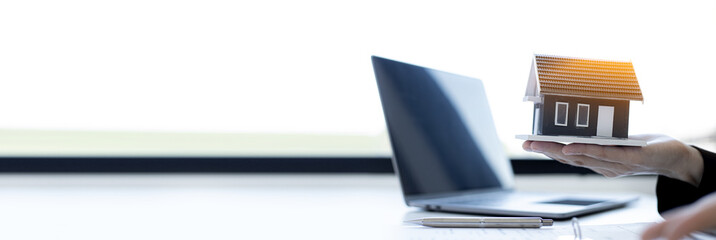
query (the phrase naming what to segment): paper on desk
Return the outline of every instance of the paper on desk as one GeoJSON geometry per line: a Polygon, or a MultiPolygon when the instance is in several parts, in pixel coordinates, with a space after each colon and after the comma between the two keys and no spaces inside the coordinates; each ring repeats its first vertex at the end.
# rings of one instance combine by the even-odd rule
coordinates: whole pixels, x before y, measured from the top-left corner
{"type": "MultiPolygon", "coordinates": [[[[575,239],[573,230],[571,226],[566,225],[562,226],[546,227],[537,229],[521,228],[443,228],[415,227],[408,228],[403,232],[407,235],[405,239],[415,240],[428,239],[448,239],[452,240],[469,239],[502,239],[515,240],[530,239],[571,240],[575,239]]],[[[635,223],[633,224],[607,225],[582,225],[582,239],[601,240],[618,240],[639,239],[643,230],[653,223],[635,223]]]]}

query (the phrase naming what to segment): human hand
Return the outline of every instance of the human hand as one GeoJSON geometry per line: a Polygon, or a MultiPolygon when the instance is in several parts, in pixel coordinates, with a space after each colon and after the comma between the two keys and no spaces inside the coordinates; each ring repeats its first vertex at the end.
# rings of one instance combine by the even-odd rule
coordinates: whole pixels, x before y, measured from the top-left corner
{"type": "Polygon", "coordinates": [[[527,151],[541,153],[562,163],[588,168],[607,177],[616,177],[643,174],[657,174],[680,180],[698,187],[703,171],[703,160],[698,150],[670,137],[662,135],[638,135],[629,137],[647,141],[647,146],[641,147],[611,146],[605,146],[589,144],[571,144],[567,145],[551,142],[525,141],[522,148],[527,151]]]}
{"type": "Polygon", "coordinates": [[[650,239],[663,238],[670,240],[674,240],[681,239],[691,233],[696,231],[711,230],[716,229],[716,194],[710,194],[695,203],[685,207],[671,211],[665,214],[665,221],[653,225],[646,229],[642,234],[642,239],[646,240],[650,239]]]}

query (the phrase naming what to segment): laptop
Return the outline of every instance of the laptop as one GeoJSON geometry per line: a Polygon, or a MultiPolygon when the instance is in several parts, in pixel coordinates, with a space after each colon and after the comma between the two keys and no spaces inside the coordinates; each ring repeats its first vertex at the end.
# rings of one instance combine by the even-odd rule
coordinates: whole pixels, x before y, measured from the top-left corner
{"type": "Polygon", "coordinates": [[[372,61],[393,153],[392,161],[400,182],[406,204],[432,211],[438,211],[507,216],[535,216],[557,219],[562,219],[622,207],[638,198],[630,195],[585,195],[513,191],[512,187],[514,178],[510,162],[498,138],[482,82],[477,79],[374,56],[372,61]]]}

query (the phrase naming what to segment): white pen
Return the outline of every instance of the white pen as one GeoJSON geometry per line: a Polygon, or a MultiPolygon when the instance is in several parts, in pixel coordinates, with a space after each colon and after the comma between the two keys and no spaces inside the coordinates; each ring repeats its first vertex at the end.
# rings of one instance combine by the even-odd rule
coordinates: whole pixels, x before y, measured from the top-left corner
{"type": "Polygon", "coordinates": [[[539,228],[543,226],[553,226],[553,219],[543,219],[539,217],[429,217],[427,218],[423,218],[406,221],[406,222],[430,227],[457,228],[539,228]]]}

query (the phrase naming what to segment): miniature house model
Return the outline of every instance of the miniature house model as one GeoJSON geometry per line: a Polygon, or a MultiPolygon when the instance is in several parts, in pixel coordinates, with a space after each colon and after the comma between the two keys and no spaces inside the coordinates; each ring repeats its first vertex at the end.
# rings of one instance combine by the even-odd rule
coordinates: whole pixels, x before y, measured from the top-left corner
{"type": "Polygon", "coordinates": [[[533,135],[570,136],[605,138],[627,138],[628,134],[630,100],[643,101],[642,93],[631,62],[596,60],[538,54],[534,56],[524,101],[534,101],[533,135]]]}

